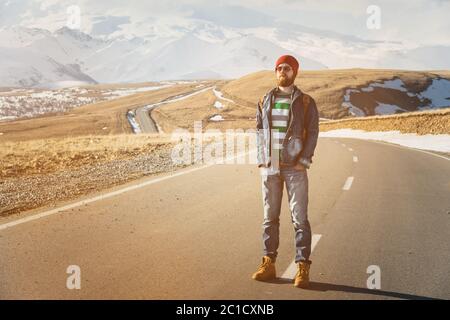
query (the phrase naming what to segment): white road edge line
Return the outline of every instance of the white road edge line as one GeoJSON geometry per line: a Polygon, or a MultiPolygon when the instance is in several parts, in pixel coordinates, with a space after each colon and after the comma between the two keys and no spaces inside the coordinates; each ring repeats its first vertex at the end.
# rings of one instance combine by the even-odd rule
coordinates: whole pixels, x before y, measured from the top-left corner
{"type": "Polygon", "coordinates": [[[342,189],[345,190],[349,190],[351,187],[352,183],[354,179],[354,178],[355,177],[352,176],[348,177],[342,189]]]}
{"type": "Polygon", "coordinates": [[[358,157],[357,156],[353,156],[353,162],[358,162],[358,157]]]}
{"type": "MultiPolygon", "coordinates": [[[[291,262],[291,263],[281,277],[281,278],[286,279],[294,279],[295,275],[297,271],[297,267],[295,261],[295,260],[291,262]]],[[[311,253],[312,253],[317,244],[322,236],[323,235],[317,234],[313,234],[312,237],[311,249],[311,253]]]]}
{"type": "MultiPolygon", "coordinates": [[[[28,222],[36,220],[42,218],[71,209],[77,207],[100,200],[106,199],[120,194],[153,184],[166,180],[179,176],[190,173],[210,167],[217,164],[211,163],[187,170],[180,171],[163,177],[157,178],[152,179],[135,185],[130,186],[114,191],[70,204],[47,211],[40,213],[32,215],[19,219],[5,223],[0,225],[0,231],[28,222]]],[[[255,150],[250,150],[247,152],[242,152],[230,157],[225,158],[224,161],[229,161],[238,157],[255,152],[255,150]]]]}
{"type": "Polygon", "coordinates": [[[135,185],[131,186],[91,198],[77,202],[47,211],[38,214],[32,215],[13,221],[0,225],[0,231],[14,226],[45,217],[67,210],[90,203],[100,200],[106,199],[117,195],[159,182],[175,177],[197,171],[206,168],[212,165],[203,165],[203,166],[172,174],[173,175],[166,176],[159,178],[154,179],[135,185]]]}
{"type": "Polygon", "coordinates": [[[380,144],[387,145],[399,148],[410,150],[412,150],[424,153],[431,155],[450,161],[450,158],[444,156],[428,151],[410,147],[405,146],[383,141],[373,140],[367,140],[380,144]]]}
{"type": "MultiPolygon", "coordinates": [[[[428,154],[434,156],[450,161],[450,158],[431,152],[432,151],[423,150],[411,147],[401,145],[390,142],[379,140],[366,139],[358,138],[350,138],[352,139],[360,140],[382,144],[396,147],[404,149],[416,151],[428,154]]],[[[326,137],[318,137],[321,138],[328,138],[326,137]]],[[[343,137],[345,138],[349,138],[350,137],[343,137]]],[[[333,137],[336,138],[340,138],[338,137],[333,137]]]]}

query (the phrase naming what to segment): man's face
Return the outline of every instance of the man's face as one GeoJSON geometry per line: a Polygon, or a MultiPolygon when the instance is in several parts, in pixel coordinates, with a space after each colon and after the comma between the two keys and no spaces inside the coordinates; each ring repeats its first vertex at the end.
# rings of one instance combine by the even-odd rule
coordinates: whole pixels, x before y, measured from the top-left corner
{"type": "Polygon", "coordinates": [[[285,87],[287,87],[294,83],[295,78],[294,77],[294,72],[290,65],[286,63],[283,63],[278,66],[276,70],[276,74],[278,82],[278,86],[285,87]]]}

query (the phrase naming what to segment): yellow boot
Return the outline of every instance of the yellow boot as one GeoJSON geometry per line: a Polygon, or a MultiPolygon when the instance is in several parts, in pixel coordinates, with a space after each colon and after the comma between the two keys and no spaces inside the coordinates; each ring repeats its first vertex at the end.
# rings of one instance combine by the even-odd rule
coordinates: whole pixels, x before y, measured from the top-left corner
{"type": "Polygon", "coordinates": [[[276,273],[275,264],[270,257],[266,256],[265,255],[262,259],[262,263],[259,268],[252,276],[253,280],[264,281],[271,280],[276,278],[276,273]]]}
{"type": "Polygon", "coordinates": [[[303,261],[298,263],[298,270],[295,277],[294,284],[295,287],[303,288],[307,288],[309,285],[309,274],[310,266],[311,262],[305,262],[303,261]]]}

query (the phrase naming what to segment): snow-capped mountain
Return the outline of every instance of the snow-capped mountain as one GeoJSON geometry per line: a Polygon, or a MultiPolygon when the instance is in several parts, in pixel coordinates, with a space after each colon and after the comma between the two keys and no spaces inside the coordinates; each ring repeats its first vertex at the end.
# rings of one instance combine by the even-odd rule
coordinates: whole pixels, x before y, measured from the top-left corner
{"type": "Polygon", "coordinates": [[[81,71],[79,65],[75,63],[63,64],[57,61],[50,56],[38,52],[28,48],[0,48],[0,86],[11,87],[32,87],[37,86],[52,87],[59,83],[65,82],[66,83],[90,84],[97,82],[86,74],[81,71]]]}
{"type": "Polygon", "coordinates": [[[0,86],[31,86],[65,80],[74,80],[90,82],[129,82],[152,81],[175,79],[232,78],[263,69],[272,69],[274,60],[281,54],[292,54],[298,56],[302,69],[324,69],[325,65],[286,49],[271,41],[249,34],[243,34],[233,38],[213,39],[212,34],[206,35],[205,30],[188,31],[179,38],[161,38],[150,40],[140,37],[127,38],[121,37],[110,39],[95,38],[81,32],[64,27],[52,33],[46,30],[18,27],[0,30],[1,66],[0,86]]]}
{"type": "MultiPolygon", "coordinates": [[[[412,64],[422,67],[429,66],[435,52],[441,57],[450,56],[450,48],[445,46],[437,48],[416,47],[399,42],[371,41],[327,31],[313,29],[296,24],[271,20],[265,26],[257,22],[260,16],[241,22],[232,19],[232,12],[227,20],[216,19],[216,23],[206,20],[198,13],[181,24],[168,23],[162,27],[153,25],[152,20],[138,25],[139,34],[118,29],[107,18],[101,20],[102,28],[94,27],[89,34],[64,27],[53,31],[17,26],[0,28],[0,86],[46,86],[56,82],[73,81],[89,83],[100,82],[110,83],[156,81],[177,79],[236,78],[255,71],[273,69],[274,62],[282,53],[297,56],[302,70],[333,68],[368,67],[402,68],[412,64]],[[106,34],[101,30],[117,30],[106,34]]],[[[430,64],[438,68],[446,67],[446,63],[436,62],[430,64]]]]}
{"type": "MultiPolygon", "coordinates": [[[[25,87],[42,86],[54,86],[54,84],[63,82],[68,83],[97,83],[94,79],[82,71],[74,52],[70,53],[71,47],[58,41],[57,35],[41,29],[31,29],[20,27],[0,30],[0,86],[21,86],[25,87]]],[[[76,47],[81,44],[75,44],[76,47]]]]}

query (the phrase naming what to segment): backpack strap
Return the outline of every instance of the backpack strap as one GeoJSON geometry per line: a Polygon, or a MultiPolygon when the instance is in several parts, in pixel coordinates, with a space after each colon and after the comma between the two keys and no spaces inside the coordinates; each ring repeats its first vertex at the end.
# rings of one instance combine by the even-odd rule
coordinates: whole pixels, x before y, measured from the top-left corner
{"type": "Polygon", "coordinates": [[[258,103],[258,107],[261,111],[263,103],[264,99],[264,96],[260,98],[258,103]]]}
{"type": "Polygon", "coordinates": [[[308,107],[310,103],[310,96],[306,94],[303,93],[303,100],[302,98],[303,102],[304,116],[304,118],[308,109],[308,107]]]}
{"type": "MultiPolygon", "coordinates": [[[[308,95],[303,93],[302,101],[303,103],[303,119],[304,123],[306,119],[306,115],[310,102],[310,96],[308,95]]],[[[306,139],[306,136],[307,134],[305,126],[304,125],[303,134],[303,141],[307,140],[306,139]]]]}

